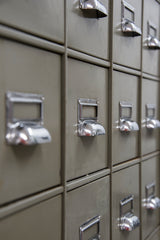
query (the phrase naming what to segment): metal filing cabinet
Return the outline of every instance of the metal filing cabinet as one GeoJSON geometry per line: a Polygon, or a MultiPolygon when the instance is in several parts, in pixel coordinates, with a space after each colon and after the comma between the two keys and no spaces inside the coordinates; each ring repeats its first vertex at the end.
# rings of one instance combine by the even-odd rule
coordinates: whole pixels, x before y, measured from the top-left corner
{"type": "Polygon", "coordinates": [[[66,118],[67,125],[66,140],[66,153],[67,175],[67,181],[87,174],[108,167],[107,158],[107,96],[107,90],[108,82],[107,84],[108,73],[107,69],[72,59],[69,59],[68,64],[68,78],[67,95],[66,118]]]}
{"type": "Polygon", "coordinates": [[[112,235],[113,239],[121,240],[126,239],[132,240],[136,239],[140,239],[139,236],[140,230],[139,223],[140,225],[139,214],[140,209],[139,204],[139,165],[135,165],[117,172],[113,173],[112,180],[112,231],[112,235]]]}
{"type": "Polygon", "coordinates": [[[159,110],[159,88],[160,76],[159,72],[160,42],[160,0],[50,0],[42,1],[20,0],[0,1],[0,135],[0,239],[5,240],[43,240],[152,240],[159,240],[160,221],[159,208],[159,130],[160,121],[159,110]]]}
{"type": "Polygon", "coordinates": [[[1,167],[0,174],[0,205],[7,202],[60,184],[61,182],[60,170],[61,166],[60,159],[60,105],[61,71],[61,59],[60,55],[52,53],[11,41],[0,39],[0,49],[1,53],[0,62],[0,80],[1,90],[0,99],[1,103],[0,110],[1,114],[0,143],[1,148],[0,157],[0,163],[1,167]],[[28,143],[24,143],[26,137],[24,131],[31,131],[31,139],[36,134],[35,141],[32,146],[24,146],[28,143]],[[32,124],[38,126],[44,123],[43,129],[33,129],[32,124]],[[45,140],[47,131],[52,139],[45,140]],[[28,126],[28,122],[31,123],[29,130],[22,126],[28,126]],[[7,138],[10,133],[10,137],[15,136],[11,139],[7,138]],[[47,142],[40,145],[41,141],[47,142]],[[23,138],[19,141],[18,137],[23,138]],[[16,135],[15,131],[19,134],[21,135],[16,135]],[[40,135],[43,138],[39,139],[40,135]]]}
{"type": "Polygon", "coordinates": [[[62,213],[61,200],[61,196],[58,196],[30,207],[13,214],[12,215],[1,220],[0,221],[0,238],[2,239],[9,240],[13,239],[22,240],[20,239],[28,240],[32,240],[37,239],[41,240],[44,239],[48,240],[53,239],[61,240],[62,232],[61,223],[62,219],[61,215],[62,213]]]}
{"type": "Polygon", "coordinates": [[[108,35],[109,27],[109,0],[103,0],[99,1],[99,0],[90,1],[80,0],[68,0],[67,3],[68,25],[68,44],[69,48],[78,50],[82,52],[96,56],[104,59],[108,59],[109,55],[109,48],[108,43],[109,33],[108,35]]]}
{"type": "Polygon", "coordinates": [[[53,40],[60,43],[64,43],[64,0],[45,0],[45,2],[42,0],[36,1],[28,0],[30,1],[20,0],[7,1],[0,2],[0,22],[3,24],[8,25],[20,30],[34,34],[47,39],[53,40]]]}
{"type": "Polygon", "coordinates": [[[129,159],[136,158],[138,154],[138,130],[139,132],[138,120],[138,77],[120,72],[114,70],[113,75],[113,85],[112,108],[113,109],[112,116],[112,153],[113,165],[129,159]]]}
{"type": "Polygon", "coordinates": [[[159,209],[160,205],[159,192],[159,156],[147,160],[143,162],[142,163],[142,239],[146,239],[147,236],[152,233],[153,230],[158,226],[160,222],[159,209]]]}
{"type": "Polygon", "coordinates": [[[160,126],[159,117],[159,82],[146,79],[143,78],[142,83],[142,144],[141,142],[142,150],[142,154],[144,155],[151,152],[155,151],[159,149],[159,130],[160,126]]]}
{"type": "Polygon", "coordinates": [[[101,239],[110,240],[109,226],[110,227],[109,217],[110,211],[109,182],[109,177],[105,177],[81,187],[71,191],[67,193],[67,208],[66,212],[67,218],[67,240],[72,240],[76,239],[78,240],[97,239],[101,239]]]}
{"type": "Polygon", "coordinates": [[[154,0],[145,0],[144,3],[144,7],[143,12],[144,16],[143,29],[143,65],[142,67],[144,72],[158,76],[159,76],[159,53],[160,49],[159,34],[159,30],[160,26],[159,17],[160,10],[158,1],[154,0]]]}
{"type": "Polygon", "coordinates": [[[114,15],[113,22],[113,62],[118,64],[123,65],[137,69],[140,69],[141,47],[141,33],[142,35],[141,27],[141,23],[142,19],[141,14],[142,1],[138,0],[133,1],[129,0],[123,1],[125,0],[116,0],[114,2],[113,17],[114,15]]]}

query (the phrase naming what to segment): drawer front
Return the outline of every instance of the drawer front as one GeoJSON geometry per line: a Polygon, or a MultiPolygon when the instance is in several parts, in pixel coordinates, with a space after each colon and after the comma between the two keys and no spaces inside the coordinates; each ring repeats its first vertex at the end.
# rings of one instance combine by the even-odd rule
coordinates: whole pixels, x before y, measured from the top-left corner
{"type": "MultiPolygon", "coordinates": [[[[67,240],[82,240],[95,239],[92,237],[99,234],[102,239],[108,240],[110,239],[109,228],[110,225],[109,220],[109,211],[110,207],[109,198],[109,177],[106,177],[89,184],[72,191],[67,194],[67,211],[66,215],[67,217],[67,240]],[[97,223],[97,217],[100,217],[99,223],[97,223]]],[[[95,238],[98,239],[100,238],[95,238]]]]}
{"type": "Polygon", "coordinates": [[[33,240],[37,239],[42,240],[46,239],[47,240],[54,239],[61,240],[61,234],[62,230],[61,221],[61,196],[58,196],[54,198],[38,204],[14,214],[7,218],[2,219],[0,222],[0,238],[3,239],[8,240],[13,239],[22,240],[20,239],[29,240],[33,240]]]}
{"type": "Polygon", "coordinates": [[[155,151],[159,149],[159,128],[158,124],[159,124],[159,82],[148,80],[150,79],[143,79],[142,84],[142,145],[141,143],[142,149],[142,154],[144,155],[151,152],[155,151]],[[158,121],[154,121],[157,120],[158,120],[158,121]]]}
{"type": "Polygon", "coordinates": [[[136,128],[133,127],[138,123],[138,77],[116,71],[113,71],[113,85],[112,108],[113,109],[112,116],[112,154],[113,164],[115,164],[137,157],[138,153],[138,124],[136,128]],[[128,124],[132,126],[127,129],[128,124]]]}
{"type": "MultiPolygon", "coordinates": [[[[147,45],[150,45],[150,42],[151,38],[148,42],[148,37],[153,37],[157,39],[159,42],[159,30],[160,26],[159,17],[159,4],[157,1],[153,0],[154,1],[149,0],[145,0],[147,1],[144,1],[144,18],[143,23],[144,21],[143,28],[143,70],[144,72],[158,76],[160,75],[159,68],[159,59],[159,55],[160,49],[154,49],[156,48],[156,44],[154,42],[155,47],[152,48],[147,45]]],[[[156,40],[151,39],[154,41],[156,40]]]]}
{"type": "Polygon", "coordinates": [[[79,61],[69,59],[68,81],[67,90],[66,124],[67,128],[66,137],[66,152],[67,174],[67,180],[79,177],[84,175],[107,167],[107,136],[108,132],[107,127],[107,107],[108,73],[107,69],[99,67],[79,61]],[[91,119],[94,123],[98,124],[96,128],[97,128],[96,133],[94,136],[84,136],[79,136],[80,129],[85,130],[86,128],[88,132],[88,130],[95,127],[91,124],[86,126],[82,124],[86,119],[91,119]],[[104,135],[102,135],[104,129],[105,131],[104,135]],[[82,104],[89,104],[85,105],[82,104]]]}
{"type": "MultiPolygon", "coordinates": [[[[160,231],[156,233],[152,238],[152,240],[159,240],[160,238],[160,231]]],[[[149,239],[148,238],[148,240],[149,240],[149,239]]],[[[150,238],[150,240],[151,240],[151,239],[150,238]]]]}
{"type": "Polygon", "coordinates": [[[128,212],[128,214],[131,210],[131,208],[133,208],[134,216],[139,219],[139,167],[140,166],[137,165],[127,168],[115,173],[113,173],[112,184],[113,188],[112,197],[112,210],[113,214],[112,227],[112,233],[113,239],[121,240],[125,239],[130,240],[139,239],[139,235],[140,227],[138,226],[134,229],[128,232],[128,230],[120,230],[120,226],[117,224],[121,224],[120,218],[125,216],[124,215],[128,212]],[[127,204],[126,205],[124,199],[129,199],[129,197],[131,197],[127,204]],[[133,201],[130,201],[132,197],[133,197],[133,201]],[[131,204],[133,204],[133,207],[131,207],[131,204]],[[123,203],[124,205],[120,205],[123,203]]]}
{"type": "Polygon", "coordinates": [[[64,42],[64,0],[55,1],[57,0],[47,0],[43,1],[43,0],[36,1],[28,0],[30,1],[20,0],[22,1],[16,0],[11,1],[7,0],[0,3],[0,21],[4,24],[29,33],[37,35],[41,37],[56,41],[61,43],[64,42]]]}
{"type": "Polygon", "coordinates": [[[141,15],[142,1],[136,0],[135,1],[129,0],[124,1],[122,0],[118,0],[114,1],[114,8],[113,12],[114,16],[113,21],[113,61],[116,63],[130,67],[137,68],[135,69],[140,69],[141,49],[141,15]],[[131,23],[133,24],[126,25],[124,24],[128,24],[128,20],[133,22],[131,23]],[[126,28],[130,29],[130,32],[124,30],[126,28]]]}
{"type": "Polygon", "coordinates": [[[90,3],[95,2],[101,2],[107,11],[108,12],[108,16],[101,18],[97,18],[97,14],[93,15],[94,10],[84,10],[80,8],[80,2],[84,2],[84,0],[80,0],[72,1],[74,0],[69,0],[68,2],[67,0],[68,20],[68,47],[85,53],[93,55],[100,58],[107,59],[108,59],[109,55],[108,45],[109,27],[109,21],[108,23],[109,15],[109,9],[108,0],[102,0],[90,1],[90,3]]]}
{"type": "Polygon", "coordinates": [[[159,211],[158,206],[154,205],[154,199],[155,197],[159,197],[159,157],[155,157],[150,159],[143,162],[142,163],[142,239],[146,239],[147,236],[152,233],[153,230],[158,226],[160,222],[159,215],[159,211]],[[152,208],[155,207],[154,211],[150,208],[152,208]]]}
{"type": "Polygon", "coordinates": [[[1,116],[0,141],[1,150],[0,155],[0,162],[1,166],[0,175],[0,194],[1,192],[0,204],[4,203],[47,188],[61,184],[60,171],[61,166],[60,161],[60,107],[61,59],[59,55],[34,48],[13,42],[0,39],[0,46],[1,53],[0,62],[0,76],[1,93],[0,96],[1,104],[0,108],[1,116]],[[32,102],[27,106],[20,101],[14,104],[13,108],[7,105],[7,101],[5,98],[5,94],[7,91],[30,94],[42,94],[45,98],[43,102],[44,107],[43,116],[44,126],[51,135],[52,141],[44,144],[37,144],[29,146],[9,144],[5,141],[6,135],[7,115],[13,111],[13,118],[17,118],[21,120],[36,118],[38,113],[38,107],[32,102]]]}

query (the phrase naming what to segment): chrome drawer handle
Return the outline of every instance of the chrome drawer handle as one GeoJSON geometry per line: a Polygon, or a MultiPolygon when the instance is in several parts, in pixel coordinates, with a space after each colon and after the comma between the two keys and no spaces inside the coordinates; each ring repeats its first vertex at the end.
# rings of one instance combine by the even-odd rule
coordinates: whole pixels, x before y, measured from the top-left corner
{"type": "Polygon", "coordinates": [[[143,206],[147,209],[152,210],[156,210],[154,209],[160,208],[160,199],[157,197],[154,197],[146,199],[146,201],[147,202],[143,203],[143,206]]]}
{"type": "Polygon", "coordinates": [[[153,50],[160,49],[160,42],[157,38],[150,36],[147,38],[147,44],[148,48],[153,50]]]}
{"type": "Polygon", "coordinates": [[[106,135],[104,134],[106,133],[104,127],[99,123],[98,122],[98,104],[96,100],[94,99],[79,99],[78,102],[78,119],[77,130],[78,136],[82,137],[86,136],[90,137],[102,135],[106,135]],[[85,107],[92,108],[94,108],[95,112],[95,116],[91,116],[89,117],[83,116],[83,110],[85,107]]]}
{"type": "Polygon", "coordinates": [[[155,129],[160,127],[160,121],[155,119],[147,119],[146,122],[146,128],[149,129],[155,129]]]}
{"type": "Polygon", "coordinates": [[[6,139],[8,143],[8,144],[15,145],[31,145],[40,144],[44,143],[51,142],[51,137],[47,129],[39,125],[30,125],[18,123],[16,124],[12,124],[8,125],[8,132],[6,135],[6,139]]]}
{"type": "Polygon", "coordinates": [[[128,232],[132,231],[140,225],[140,221],[138,217],[133,214],[134,210],[133,212],[133,195],[131,195],[126,198],[120,201],[120,218],[118,218],[118,226],[121,231],[128,231],[128,232]],[[125,212],[124,214],[123,210],[124,206],[128,204],[131,204],[130,208],[127,213],[125,212]]]}
{"type": "Polygon", "coordinates": [[[105,130],[103,126],[98,123],[94,122],[96,121],[88,120],[86,120],[78,124],[79,131],[78,132],[79,136],[92,136],[105,135],[105,130]]]}
{"type": "Polygon", "coordinates": [[[125,19],[124,21],[123,19],[122,26],[122,32],[127,35],[130,36],[134,37],[137,36],[141,36],[142,32],[141,34],[141,29],[134,24],[134,23],[130,21],[125,19]]]}
{"type": "Polygon", "coordinates": [[[119,125],[118,127],[121,132],[128,133],[134,131],[138,131],[139,129],[139,128],[138,124],[134,121],[132,119],[132,108],[133,108],[132,104],[125,102],[120,102],[119,105],[119,116],[120,114],[119,119],[120,117],[119,121],[119,125]]]}
{"type": "Polygon", "coordinates": [[[120,221],[121,223],[119,225],[120,230],[122,231],[126,231],[130,232],[132,231],[140,225],[140,222],[138,217],[133,215],[134,214],[129,214],[127,215],[123,217],[122,216],[120,221]]]}
{"type": "Polygon", "coordinates": [[[6,95],[6,140],[8,144],[13,145],[32,145],[46,143],[51,142],[51,136],[47,129],[43,127],[43,106],[44,98],[42,95],[26,93],[11,92],[7,92],[6,95]],[[40,116],[38,119],[34,119],[30,120],[30,118],[26,119],[16,119],[14,116],[14,105],[19,103],[32,104],[36,104],[40,105],[40,116]]]}
{"type": "Polygon", "coordinates": [[[128,121],[121,119],[120,126],[119,128],[121,132],[125,132],[138,131],[139,129],[139,127],[137,123],[133,121],[128,121]]]}
{"type": "Polygon", "coordinates": [[[95,18],[102,18],[107,16],[108,15],[106,7],[98,0],[80,0],[80,9],[92,13],[95,18]]]}
{"type": "Polygon", "coordinates": [[[160,200],[159,198],[155,196],[155,184],[153,181],[153,183],[146,185],[145,190],[146,194],[146,198],[142,200],[143,204],[143,207],[147,209],[148,210],[154,210],[158,208],[160,208],[160,200]]]}

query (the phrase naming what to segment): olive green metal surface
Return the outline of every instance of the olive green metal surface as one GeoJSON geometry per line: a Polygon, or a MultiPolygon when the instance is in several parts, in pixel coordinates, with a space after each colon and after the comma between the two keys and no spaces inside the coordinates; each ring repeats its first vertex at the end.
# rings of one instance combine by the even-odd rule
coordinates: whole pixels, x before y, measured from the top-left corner
{"type": "Polygon", "coordinates": [[[21,30],[28,33],[35,34],[43,38],[53,40],[62,43],[64,42],[64,0],[44,0],[46,1],[40,0],[36,1],[28,0],[13,0],[11,1],[7,0],[5,1],[1,1],[0,6],[0,22],[21,30]]]}
{"type": "MultiPolygon", "coordinates": [[[[122,1],[120,0],[115,0],[113,4],[114,4],[113,13],[113,62],[116,63],[137,69],[140,69],[141,51],[141,36],[131,37],[133,36],[127,36],[123,33],[121,28],[122,14],[122,1]]],[[[141,29],[142,27],[142,22],[141,24],[142,18],[141,14],[142,6],[142,1],[140,0],[131,1],[133,0],[127,0],[126,2],[131,5],[134,9],[135,15],[135,25],[141,29]]],[[[125,18],[128,15],[125,9],[125,18]]]]}
{"type": "Polygon", "coordinates": [[[98,67],[94,65],[71,59],[69,59],[68,64],[68,78],[67,95],[66,118],[66,153],[67,181],[104,168],[108,167],[107,158],[107,131],[108,133],[107,125],[107,107],[108,71],[104,68],[98,67]],[[105,135],[96,136],[92,137],[80,137],[77,135],[78,113],[78,99],[81,98],[90,99],[94,99],[98,101],[98,122],[104,127],[106,131],[105,135]]]}
{"type": "Polygon", "coordinates": [[[87,11],[86,12],[81,10],[79,6],[79,0],[74,1],[72,0],[68,0],[67,3],[68,25],[68,44],[69,48],[75,49],[88,54],[105,59],[109,59],[109,49],[108,45],[109,41],[109,19],[110,15],[109,10],[109,1],[107,0],[102,0],[100,1],[106,8],[109,14],[105,17],[104,18],[100,18],[94,17],[93,19],[91,12],[87,11]]]}
{"type": "Polygon", "coordinates": [[[134,209],[134,215],[138,217],[140,216],[139,195],[139,165],[136,165],[131,167],[127,168],[115,173],[113,173],[112,180],[112,231],[112,239],[121,240],[135,240],[135,239],[139,240],[140,227],[138,227],[132,231],[130,232],[125,231],[121,231],[118,226],[118,219],[120,216],[120,201],[127,197],[131,195],[134,195],[133,207],[134,209]]]}
{"type": "Polygon", "coordinates": [[[61,196],[58,196],[54,198],[43,202],[19,212],[11,216],[0,221],[0,238],[2,239],[9,240],[13,239],[22,240],[20,239],[29,240],[33,240],[37,239],[42,240],[46,239],[47,240],[54,239],[61,240],[62,233],[61,222],[61,213],[62,209],[61,204],[61,196]]]}
{"type": "MultiPolygon", "coordinates": [[[[61,58],[59,55],[20,44],[2,39],[0,39],[0,49],[1,53],[0,62],[0,83],[1,87],[0,102],[1,121],[0,136],[0,187],[0,204],[52,187],[61,184],[60,171],[61,164],[60,159],[60,105],[61,71],[61,58]],[[6,128],[6,109],[5,94],[8,90],[13,91],[20,92],[41,94],[45,97],[44,104],[44,125],[50,133],[52,137],[52,142],[44,144],[32,146],[18,146],[8,145],[5,140],[6,128]]],[[[26,114],[23,105],[20,110],[22,115],[26,114]]],[[[29,113],[29,109],[26,111],[29,113]]]]}
{"type": "Polygon", "coordinates": [[[144,200],[146,196],[145,189],[146,185],[153,183],[155,183],[155,197],[159,197],[159,157],[156,157],[152,158],[143,162],[142,163],[142,239],[146,239],[147,236],[152,233],[153,230],[159,225],[160,221],[159,209],[151,210],[147,210],[147,209],[143,207],[143,200],[144,200]]]}
{"type": "Polygon", "coordinates": [[[138,155],[138,131],[134,132],[124,133],[125,132],[120,132],[119,126],[120,112],[119,108],[119,104],[121,101],[129,103],[133,105],[132,110],[132,120],[138,123],[138,77],[120,72],[114,70],[113,75],[113,85],[112,106],[112,110],[113,108],[112,115],[112,158],[113,164],[116,164],[125,161],[129,159],[136,158],[138,155]]]}
{"type": "Polygon", "coordinates": [[[145,0],[144,2],[144,6],[143,11],[144,11],[143,30],[143,47],[142,45],[143,53],[143,57],[142,68],[144,72],[158,76],[160,75],[159,66],[160,62],[159,61],[159,50],[154,50],[148,49],[145,45],[145,41],[148,36],[147,27],[148,22],[150,22],[155,25],[157,31],[157,35],[156,36],[158,40],[160,40],[159,35],[160,24],[159,17],[160,11],[158,2],[154,0],[153,1],[149,0],[145,0]]]}
{"type": "MultiPolygon", "coordinates": [[[[100,234],[102,239],[109,240],[110,238],[109,229],[110,225],[109,220],[109,211],[110,207],[109,200],[110,202],[109,191],[110,187],[109,186],[109,177],[106,177],[101,179],[82,187],[76,189],[72,191],[67,193],[67,203],[66,207],[67,207],[66,211],[67,229],[67,240],[70,240],[79,239],[79,230],[80,226],[87,222],[89,220],[97,216],[101,216],[100,223],[100,234]]],[[[84,238],[85,240],[89,239],[93,236],[92,233],[97,231],[93,228],[95,227],[94,225],[88,229],[88,232],[84,233],[84,238]],[[87,239],[86,237],[86,233],[88,237],[87,239]]]]}
{"type": "Polygon", "coordinates": [[[155,108],[155,119],[159,120],[159,82],[148,80],[150,79],[143,79],[142,82],[142,118],[141,122],[142,126],[142,140],[141,144],[142,150],[142,154],[144,155],[146,154],[157,150],[160,149],[159,142],[159,132],[160,134],[159,128],[152,129],[148,129],[147,130],[145,121],[146,119],[146,104],[154,104],[155,108]]]}

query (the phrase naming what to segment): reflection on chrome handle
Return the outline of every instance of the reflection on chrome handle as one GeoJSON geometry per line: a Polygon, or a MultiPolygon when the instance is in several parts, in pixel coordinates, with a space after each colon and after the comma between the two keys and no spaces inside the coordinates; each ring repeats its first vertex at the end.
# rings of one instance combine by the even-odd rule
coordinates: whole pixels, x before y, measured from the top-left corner
{"type": "Polygon", "coordinates": [[[144,207],[149,210],[154,210],[158,208],[160,208],[160,199],[157,197],[153,197],[143,200],[144,204],[143,202],[143,207],[144,207]]]}
{"type": "Polygon", "coordinates": [[[128,120],[120,120],[120,127],[119,128],[121,132],[125,132],[138,131],[139,129],[139,127],[137,123],[133,121],[128,121],[130,120],[126,121],[128,120]]]}
{"type": "Polygon", "coordinates": [[[155,129],[160,127],[160,121],[155,119],[147,119],[146,124],[146,128],[149,129],[155,129]]]}
{"type": "Polygon", "coordinates": [[[7,143],[13,145],[31,145],[40,144],[44,143],[51,142],[51,137],[47,129],[46,129],[40,125],[26,125],[17,122],[16,124],[10,124],[8,127],[8,129],[6,137],[7,143]]]}
{"type": "Polygon", "coordinates": [[[134,230],[134,229],[140,225],[140,222],[138,217],[133,215],[134,214],[129,213],[131,214],[129,214],[125,216],[121,217],[119,226],[120,230],[125,231],[129,231],[129,232],[134,230]]]}
{"type": "Polygon", "coordinates": [[[147,45],[149,49],[154,49],[152,50],[160,49],[160,41],[155,37],[149,36],[147,39],[147,45]]]}
{"type": "Polygon", "coordinates": [[[99,18],[106,17],[107,15],[107,10],[103,4],[98,0],[80,0],[80,9],[91,12],[92,14],[93,12],[94,17],[97,18],[97,17],[99,18]]]}
{"type": "Polygon", "coordinates": [[[142,32],[141,34],[141,29],[134,24],[136,23],[133,23],[133,22],[126,19],[124,19],[122,23],[122,32],[128,36],[132,36],[133,37],[137,36],[141,36],[142,32]]]}
{"type": "Polygon", "coordinates": [[[155,182],[153,182],[145,186],[146,196],[146,198],[142,200],[143,202],[143,207],[144,207],[149,210],[154,210],[158,208],[160,208],[160,200],[159,198],[155,196],[155,191],[156,187],[155,182]]]}
{"type": "Polygon", "coordinates": [[[92,136],[105,135],[105,131],[104,127],[100,124],[96,122],[93,120],[86,120],[82,121],[82,122],[78,124],[78,135],[81,136],[92,136]]]}

